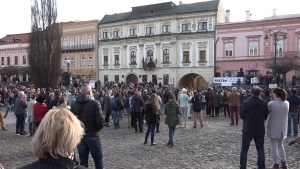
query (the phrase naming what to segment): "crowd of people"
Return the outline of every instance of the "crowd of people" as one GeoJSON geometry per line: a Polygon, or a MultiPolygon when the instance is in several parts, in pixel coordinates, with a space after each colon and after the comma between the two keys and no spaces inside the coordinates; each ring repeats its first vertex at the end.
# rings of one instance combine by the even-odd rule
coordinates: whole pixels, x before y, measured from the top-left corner
{"type": "Polygon", "coordinates": [[[193,128],[197,128],[197,120],[200,124],[199,127],[204,127],[202,113],[204,109],[207,116],[217,118],[223,113],[224,118],[230,117],[230,126],[239,125],[239,119],[243,119],[243,127],[240,169],[246,169],[247,161],[247,154],[251,140],[254,139],[258,153],[258,169],[265,168],[264,142],[265,130],[264,123],[266,119],[267,134],[270,141],[274,165],[273,169],[279,168],[279,162],[282,168],[287,168],[285,151],[283,145],[283,140],[288,136],[292,136],[292,122],[294,136],[298,136],[299,110],[300,102],[296,88],[286,92],[283,88],[267,89],[262,89],[256,86],[245,90],[234,87],[232,89],[226,88],[191,89],[185,88],[169,89],[165,87],[156,88],[150,85],[127,86],[123,85],[112,85],[93,89],[87,84],[83,84],[77,87],[48,90],[40,88],[16,86],[0,86],[1,103],[8,107],[4,116],[0,111],[0,119],[2,130],[7,131],[3,121],[11,110],[16,117],[16,134],[33,136],[32,144],[34,155],[40,157],[38,161],[23,167],[24,169],[38,166],[46,168],[55,162],[64,165],[88,167],[88,154],[92,155],[96,169],[103,169],[103,159],[100,137],[100,132],[104,126],[111,127],[109,122],[113,122],[114,129],[119,129],[122,116],[126,115],[128,120],[127,124],[129,129],[136,133],[145,133],[144,145],[148,144],[148,138],[150,134],[150,146],[156,146],[154,139],[155,133],[159,133],[161,116],[166,115],[164,123],[169,127],[169,140],[166,146],[175,147],[174,134],[176,127],[188,127],[188,119],[193,118],[194,123],[193,128]],[[57,138],[72,139],[72,144],[67,146],[57,138]],[[77,145],[80,161],[80,166],[75,158],[74,149],[77,145]],[[28,133],[25,129],[25,122],[26,118],[29,124],[28,133]],[[71,129],[67,131],[61,129],[69,125],[71,129]],[[62,163],[71,159],[70,163],[62,163]],[[66,121],[62,120],[61,113],[66,121]],[[81,131],[76,133],[73,131],[81,131]]]}

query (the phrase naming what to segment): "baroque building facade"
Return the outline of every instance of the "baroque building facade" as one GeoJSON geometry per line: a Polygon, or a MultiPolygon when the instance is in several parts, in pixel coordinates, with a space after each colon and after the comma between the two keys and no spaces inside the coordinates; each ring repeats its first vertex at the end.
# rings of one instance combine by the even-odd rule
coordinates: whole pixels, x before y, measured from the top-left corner
{"type": "Polygon", "coordinates": [[[71,80],[80,82],[87,81],[89,79],[98,80],[97,72],[98,67],[97,52],[98,30],[97,25],[98,27],[99,20],[90,20],[88,21],[75,21],[60,23],[62,28],[62,36],[61,40],[62,48],[62,68],[65,72],[69,71],[71,74],[71,80]]]}
{"type": "Polygon", "coordinates": [[[187,87],[200,88],[205,87],[212,82],[214,74],[214,49],[215,27],[217,23],[225,21],[225,13],[221,1],[216,0],[201,2],[190,4],[181,4],[177,5],[172,2],[161,3],[157,4],[136,7],[132,7],[132,11],[124,13],[109,15],[105,15],[98,26],[99,32],[98,54],[99,74],[99,80],[104,83],[112,81],[117,82],[133,83],[144,82],[152,82],[157,85],[158,84],[167,85],[172,84],[176,87],[187,87]]]}

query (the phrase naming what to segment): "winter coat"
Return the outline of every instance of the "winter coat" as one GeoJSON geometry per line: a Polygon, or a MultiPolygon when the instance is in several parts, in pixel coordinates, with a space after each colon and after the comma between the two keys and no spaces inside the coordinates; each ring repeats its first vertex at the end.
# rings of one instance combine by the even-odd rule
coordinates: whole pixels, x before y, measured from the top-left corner
{"type": "Polygon", "coordinates": [[[131,100],[132,107],[132,111],[133,113],[138,112],[142,112],[142,107],[144,107],[144,102],[142,98],[143,97],[140,97],[136,95],[134,95],[131,100]]]}
{"type": "Polygon", "coordinates": [[[179,106],[183,108],[187,108],[188,107],[188,103],[190,100],[189,96],[186,94],[183,93],[179,95],[179,100],[178,98],[179,106]]]}
{"type": "Polygon", "coordinates": [[[275,98],[275,99],[269,102],[268,105],[269,113],[266,125],[267,131],[267,137],[270,138],[280,139],[281,138],[286,138],[287,136],[288,115],[289,107],[289,102],[287,101],[281,102],[283,101],[279,98],[275,98]]]}
{"type": "Polygon", "coordinates": [[[104,108],[104,112],[107,113],[111,113],[112,112],[111,105],[111,98],[107,96],[105,96],[103,103],[104,108]]]}
{"type": "Polygon", "coordinates": [[[158,120],[158,115],[157,115],[153,112],[152,103],[148,101],[148,102],[145,103],[145,120],[147,125],[149,124],[156,123],[158,120]]]}
{"type": "Polygon", "coordinates": [[[208,97],[208,107],[212,108],[213,106],[214,108],[214,97],[212,93],[210,93],[208,97]]]}
{"type": "Polygon", "coordinates": [[[191,100],[193,111],[196,112],[200,112],[202,108],[202,101],[201,97],[203,96],[195,95],[194,94],[194,98],[193,96],[191,100]]]}
{"type": "Polygon", "coordinates": [[[42,120],[48,111],[49,110],[47,106],[45,105],[47,104],[41,103],[43,104],[39,103],[36,103],[33,108],[34,112],[35,122],[37,122],[42,121],[42,120]]]}
{"type": "Polygon", "coordinates": [[[213,101],[214,99],[214,105],[215,107],[219,107],[220,105],[221,99],[221,95],[219,94],[214,94],[213,101]]]}
{"type": "Polygon", "coordinates": [[[75,103],[71,106],[71,112],[73,112],[73,114],[77,116],[80,121],[84,124],[85,132],[86,135],[98,136],[100,134],[100,130],[103,129],[104,123],[104,116],[99,102],[95,100],[91,99],[92,98],[88,95],[84,94],[80,94],[77,98],[75,103]],[[82,110],[81,115],[81,117],[78,117],[79,115],[81,110],[82,110]]]}
{"type": "Polygon", "coordinates": [[[181,123],[180,122],[179,115],[180,115],[179,108],[178,104],[172,100],[169,100],[165,105],[165,113],[166,117],[165,120],[165,124],[172,127],[176,127],[176,126],[181,123]]]}

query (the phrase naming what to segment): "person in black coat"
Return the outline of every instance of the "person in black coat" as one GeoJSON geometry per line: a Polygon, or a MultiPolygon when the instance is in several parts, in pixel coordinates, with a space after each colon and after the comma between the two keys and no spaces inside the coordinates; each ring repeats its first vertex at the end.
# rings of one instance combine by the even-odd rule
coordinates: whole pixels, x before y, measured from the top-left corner
{"type": "Polygon", "coordinates": [[[80,141],[84,133],[84,130],[82,126],[80,121],[68,110],[64,108],[57,109],[53,109],[48,112],[42,121],[40,126],[36,132],[32,141],[32,148],[34,156],[38,157],[38,160],[32,163],[19,168],[20,169],[86,169],[85,167],[79,166],[74,153],[74,149],[80,141]],[[69,144],[64,144],[67,142],[69,144]],[[55,132],[60,131],[62,132],[55,132]]]}
{"type": "Polygon", "coordinates": [[[52,109],[55,105],[56,107],[58,102],[62,96],[62,94],[61,90],[57,89],[54,93],[55,99],[50,101],[48,105],[47,106],[49,110],[52,109]]]}
{"type": "Polygon", "coordinates": [[[201,127],[204,127],[203,122],[202,113],[201,109],[202,111],[202,95],[198,95],[198,92],[194,92],[194,95],[191,100],[193,110],[194,114],[193,112],[194,116],[194,124],[193,128],[197,128],[197,115],[199,118],[199,122],[200,120],[201,127]]]}
{"type": "Polygon", "coordinates": [[[154,143],[154,135],[156,124],[158,121],[158,117],[160,109],[158,108],[160,108],[157,95],[154,93],[153,93],[148,101],[145,102],[145,119],[148,126],[148,128],[145,136],[145,140],[144,144],[147,144],[148,137],[151,131],[151,146],[156,145],[156,143],[154,143]]]}
{"type": "Polygon", "coordinates": [[[251,89],[251,93],[252,97],[251,97],[246,101],[243,104],[240,111],[240,118],[244,121],[243,125],[242,138],[242,144],[240,160],[240,168],[242,169],[246,169],[247,163],[247,155],[250,144],[252,140],[253,139],[254,139],[257,151],[258,157],[258,168],[265,168],[265,163],[264,142],[265,130],[264,121],[267,119],[268,115],[268,105],[266,101],[260,98],[261,93],[261,89],[257,86],[255,86],[251,89]]]}
{"type": "Polygon", "coordinates": [[[138,124],[140,134],[141,133],[143,132],[142,121],[142,107],[144,106],[144,102],[141,96],[141,91],[140,93],[139,91],[135,93],[131,100],[132,110],[132,115],[131,113],[132,117],[133,125],[135,129],[136,134],[138,131],[137,125],[136,123],[138,119],[138,124]]]}

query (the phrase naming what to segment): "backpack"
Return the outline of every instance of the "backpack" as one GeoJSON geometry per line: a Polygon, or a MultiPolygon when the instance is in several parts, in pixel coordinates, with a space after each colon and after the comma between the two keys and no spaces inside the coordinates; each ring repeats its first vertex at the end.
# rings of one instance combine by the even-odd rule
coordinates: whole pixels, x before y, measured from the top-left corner
{"type": "Polygon", "coordinates": [[[111,102],[111,108],[114,110],[118,109],[117,98],[113,98],[111,102]]]}

